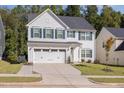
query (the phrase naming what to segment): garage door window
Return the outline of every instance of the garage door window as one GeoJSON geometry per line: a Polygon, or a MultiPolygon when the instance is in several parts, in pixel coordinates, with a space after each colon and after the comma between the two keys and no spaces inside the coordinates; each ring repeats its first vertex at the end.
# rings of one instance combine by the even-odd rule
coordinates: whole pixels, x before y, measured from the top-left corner
{"type": "Polygon", "coordinates": [[[49,49],[43,49],[43,52],[49,52],[49,49]]]}
{"type": "Polygon", "coordinates": [[[42,50],[40,49],[34,49],[35,52],[40,52],[42,50]]]}
{"type": "Polygon", "coordinates": [[[51,52],[57,52],[57,49],[52,49],[51,52]]]}
{"type": "Polygon", "coordinates": [[[65,50],[63,49],[58,50],[61,52],[65,52],[65,50]]]}

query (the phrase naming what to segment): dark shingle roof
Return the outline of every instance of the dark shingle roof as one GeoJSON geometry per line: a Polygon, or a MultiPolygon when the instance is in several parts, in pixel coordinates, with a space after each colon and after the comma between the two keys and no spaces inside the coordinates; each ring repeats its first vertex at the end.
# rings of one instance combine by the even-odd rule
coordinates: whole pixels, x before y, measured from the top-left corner
{"type": "Polygon", "coordinates": [[[105,28],[115,36],[118,37],[124,37],[124,28],[116,28],[110,27],[107,27],[105,28]]]}
{"type": "MultiPolygon", "coordinates": [[[[83,17],[78,17],[64,16],[58,16],[64,23],[72,29],[82,29],[95,30],[92,25],[87,22],[83,17]]],[[[28,22],[30,22],[32,20],[37,16],[39,15],[37,14],[28,14],[28,22]]]]}
{"type": "Polygon", "coordinates": [[[87,22],[83,17],[78,17],[64,16],[58,16],[62,21],[72,29],[84,29],[95,30],[92,25],[87,22]]]}
{"type": "Polygon", "coordinates": [[[124,40],[116,49],[115,51],[120,51],[124,50],[124,40]]]}

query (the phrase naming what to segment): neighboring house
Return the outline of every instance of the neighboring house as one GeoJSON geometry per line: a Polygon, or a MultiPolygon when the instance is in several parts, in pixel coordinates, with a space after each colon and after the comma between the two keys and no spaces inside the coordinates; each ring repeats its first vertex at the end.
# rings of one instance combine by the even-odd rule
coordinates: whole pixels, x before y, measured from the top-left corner
{"type": "Polygon", "coordinates": [[[2,59],[5,47],[5,33],[2,20],[2,19],[0,15],[0,61],[2,59]]]}
{"type": "Polygon", "coordinates": [[[75,62],[73,63],[81,62],[82,59],[88,61],[86,60],[90,60],[93,62],[95,59],[95,36],[96,30],[82,17],[78,17],[62,16],[58,16],[53,13],[50,9],[48,9],[44,11],[44,12],[37,16],[36,14],[29,14],[28,19],[30,21],[27,25],[28,29],[28,62],[33,63],[62,63],[75,62]]]}
{"type": "Polygon", "coordinates": [[[97,56],[96,54],[98,61],[99,59],[100,63],[114,65],[124,65],[124,28],[115,28],[107,27],[103,27],[100,33],[97,38],[96,42],[97,44],[96,43],[97,49],[96,47],[97,52],[97,56]],[[106,62],[106,56],[107,58],[105,48],[106,43],[111,37],[113,40],[113,42],[109,52],[108,60],[106,62]]]}

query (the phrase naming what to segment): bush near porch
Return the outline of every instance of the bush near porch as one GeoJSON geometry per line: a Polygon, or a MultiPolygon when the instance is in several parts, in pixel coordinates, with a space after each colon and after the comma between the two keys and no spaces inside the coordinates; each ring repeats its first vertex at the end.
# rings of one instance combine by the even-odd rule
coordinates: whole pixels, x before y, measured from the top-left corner
{"type": "Polygon", "coordinates": [[[8,62],[4,61],[0,61],[0,74],[15,74],[21,69],[22,65],[23,64],[11,64],[8,62]]]}
{"type": "Polygon", "coordinates": [[[120,75],[123,76],[124,74],[124,67],[113,66],[109,66],[101,64],[100,64],[86,63],[84,62],[80,64],[74,64],[73,66],[81,71],[81,74],[86,75],[114,75],[117,76],[115,75],[120,76],[120,75]],[[107,67],[108,67],[112,70],[111,71],[107,71],[103,70],[107,67]]]}

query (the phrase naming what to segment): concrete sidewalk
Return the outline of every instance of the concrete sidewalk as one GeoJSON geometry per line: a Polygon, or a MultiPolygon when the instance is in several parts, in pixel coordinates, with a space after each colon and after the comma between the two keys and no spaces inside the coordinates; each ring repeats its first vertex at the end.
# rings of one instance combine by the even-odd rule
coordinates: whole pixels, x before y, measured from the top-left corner
{"type": "Polygon", "coordinates": [[[19,75],[23,74],[21,75],[28,74],[32,74],[33,73],[33,69],[32,65],[23,65],[19,72],[16,74],[21,74],[19,75]]]}

